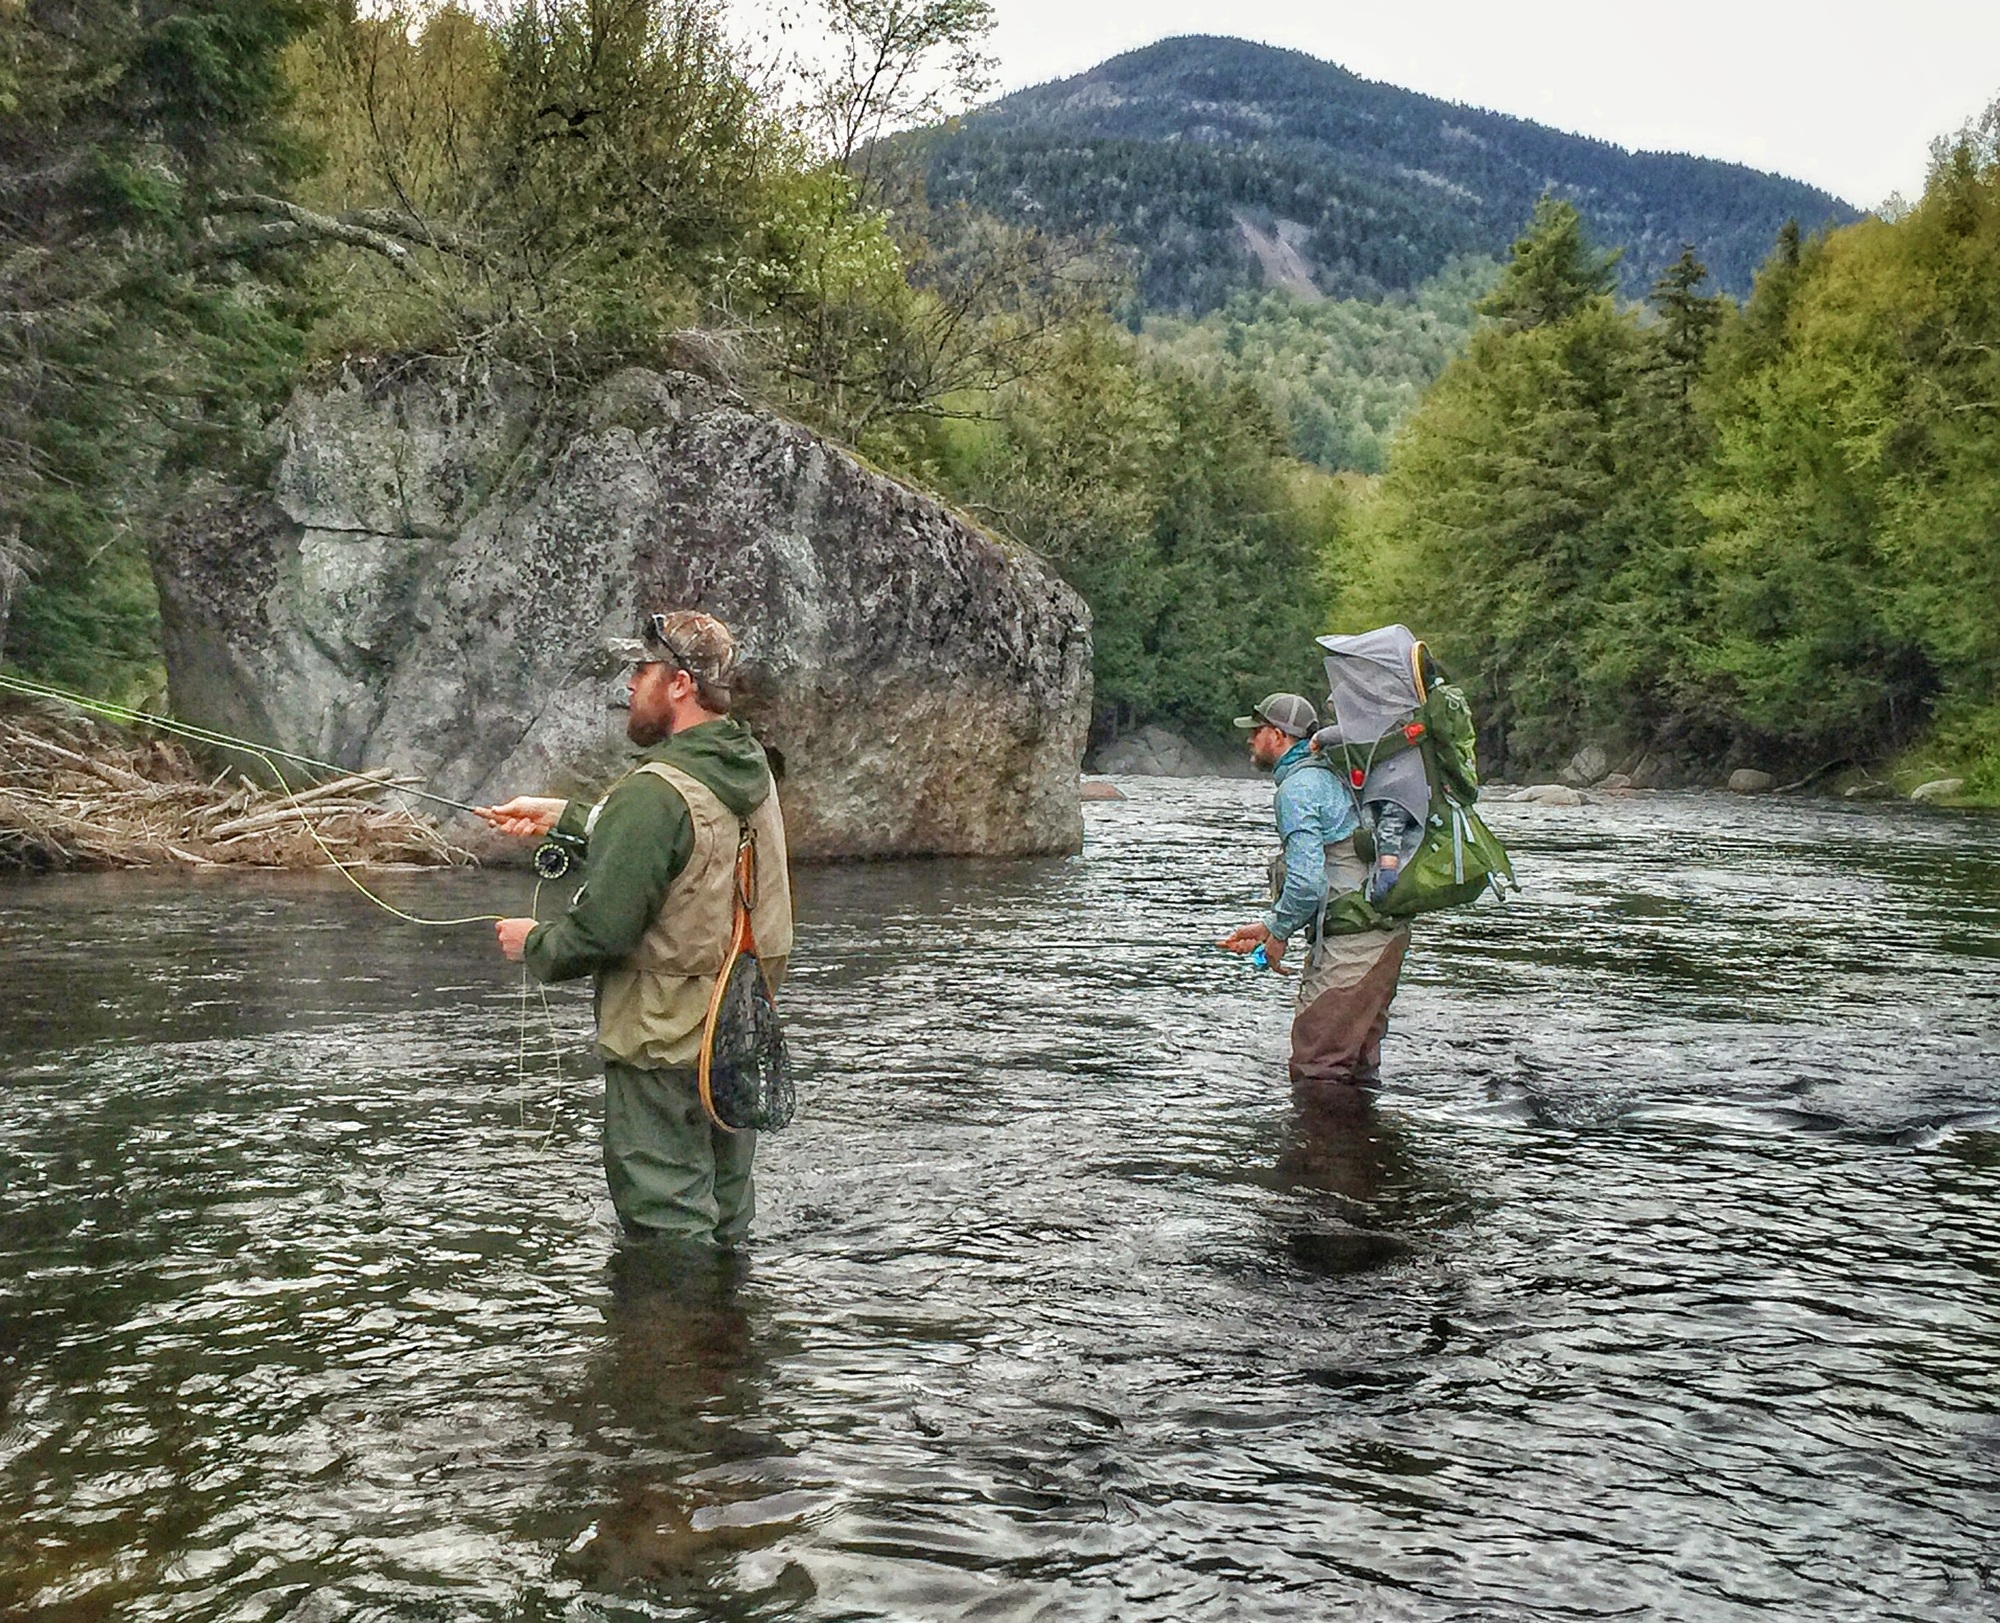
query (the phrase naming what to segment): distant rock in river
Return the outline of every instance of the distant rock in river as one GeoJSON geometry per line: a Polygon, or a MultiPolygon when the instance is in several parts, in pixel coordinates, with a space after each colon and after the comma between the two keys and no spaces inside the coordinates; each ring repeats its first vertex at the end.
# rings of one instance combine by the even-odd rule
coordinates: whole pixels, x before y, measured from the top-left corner
{"type": "Polygon", "coordinates": [[[410,358],[354,364],[297,395],[279,422],[280,454],[265,489],[212,492],[155,550],[174,706],[185,719],[350,765],[390,766],[460,799],[598,789],[624,768],[622,677],[598,652],[653,607],[700,606],[732,625],[744,648],[737,709],[787,764],[783,790],[792,848],[804,859],[939,853],[1009,855],[1077,849],[1082,835],[1076,778],[1089,714],[1090,635],[1086,606],[1038,557],[982,533],[944,507],[719,385],[687,373],[626,370],[578,399],[558,401],[527,371],[410,358]]]}

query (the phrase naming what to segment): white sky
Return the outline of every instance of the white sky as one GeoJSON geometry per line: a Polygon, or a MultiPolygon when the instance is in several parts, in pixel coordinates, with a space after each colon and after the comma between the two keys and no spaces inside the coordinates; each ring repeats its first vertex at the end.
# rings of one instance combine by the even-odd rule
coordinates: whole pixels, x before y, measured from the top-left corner
{"type": "Polygon", "coordinates": [[[1082,71],[1109,56],[1174,34],[1229,34],[1302,50],[1367,77],[1635,147],[1685,152],[1737,161],[1810,181],[1866,209],[1898,190],[1913,199],[1921,190],[1932,138],[1957,129],[2000,95],[2000,0],[1740,0],[1718,7],[1552,0],[1432,0],[1398,5],[1377,0],[1263,0],[1255,6],[1172,0],[995,0],[1000,82],[1009,90],[1082,71]]]}

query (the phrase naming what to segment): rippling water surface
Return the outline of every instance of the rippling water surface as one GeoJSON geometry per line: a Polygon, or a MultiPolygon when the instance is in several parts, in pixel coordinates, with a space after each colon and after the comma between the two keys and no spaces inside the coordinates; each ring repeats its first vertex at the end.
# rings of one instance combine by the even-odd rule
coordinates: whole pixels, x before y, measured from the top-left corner
{"type": "MultiPolygon", "coordinates": [[[[757,1239],[740,1265],[694,1269],[619,1251],[599,1168],[585,997],[525,995],[482,929],[414,930],[323,879],[75,877],[0,885],[0,1613],[82,1618],[1370,1618],[2000,1617],[2000,823],[1939,815],[1659,796],[1579,809],[1496,805],[1528,894],[1419,930],[1372,1114],[1300,1118],[1283,1081],[1288,986],[1203,944],[1249,914],[1265,856],[1268,784],[1135,782],[1128,802],[1090,806],[1084,855],[1036,863],[871,865],[800,874],[802,937],[787,1000],[805,1082],[801,1120],[763,1146],[757,1239]]],[[[385,888],[419,910],[519,911],[526,887],[512,875],[406,876],[385,888]]]]}

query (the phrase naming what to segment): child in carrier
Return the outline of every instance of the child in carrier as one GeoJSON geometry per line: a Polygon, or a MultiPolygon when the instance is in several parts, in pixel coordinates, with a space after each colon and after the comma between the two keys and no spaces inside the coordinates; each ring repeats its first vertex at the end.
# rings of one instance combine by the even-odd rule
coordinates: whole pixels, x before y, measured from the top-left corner
{"type": "Polygon", "coordinates": [[[1430,787],[1420,751],[1391,743],[1424,701],[1437,674],[1426,649],[1404,626],[1396,625],[1357,635],[1321,637],[1336,723],[1314,734],[1313,749],[1328,753],[1347,745],[1361,826],[1372,840],[1375,855],[1362,893],[1371,904],[1380,903],[1395,886],[1404,863],[1421,842],[1430,806],[1430,787]]]}

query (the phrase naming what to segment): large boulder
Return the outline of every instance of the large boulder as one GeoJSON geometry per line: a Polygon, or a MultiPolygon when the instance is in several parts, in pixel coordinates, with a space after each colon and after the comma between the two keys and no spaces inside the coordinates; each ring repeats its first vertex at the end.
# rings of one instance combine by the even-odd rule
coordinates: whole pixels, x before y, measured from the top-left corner
{"type": "Polygon", "coordinates": [[[517,793],[596,791],[625,768],[621,676],[599,652],[653,607],[699,606],[732,625],[744,650],[736,709],[785,763],[783,794],[793,852],[804,859],[929,854],[1016,855],[1077,849],[1082,835],[1076,777],[1090,712],[1087,608],[1046,564],[716,382],[687,372],[624,371],[579,398],[558,399],[524,370],[427,359],[354,363],[296,396],[278,423],[275,464],[262,488],[209,491],[155,548],[172,701],[185,719],[347,765],[391,766],[450,796],[483,802],[517,793]]]}

